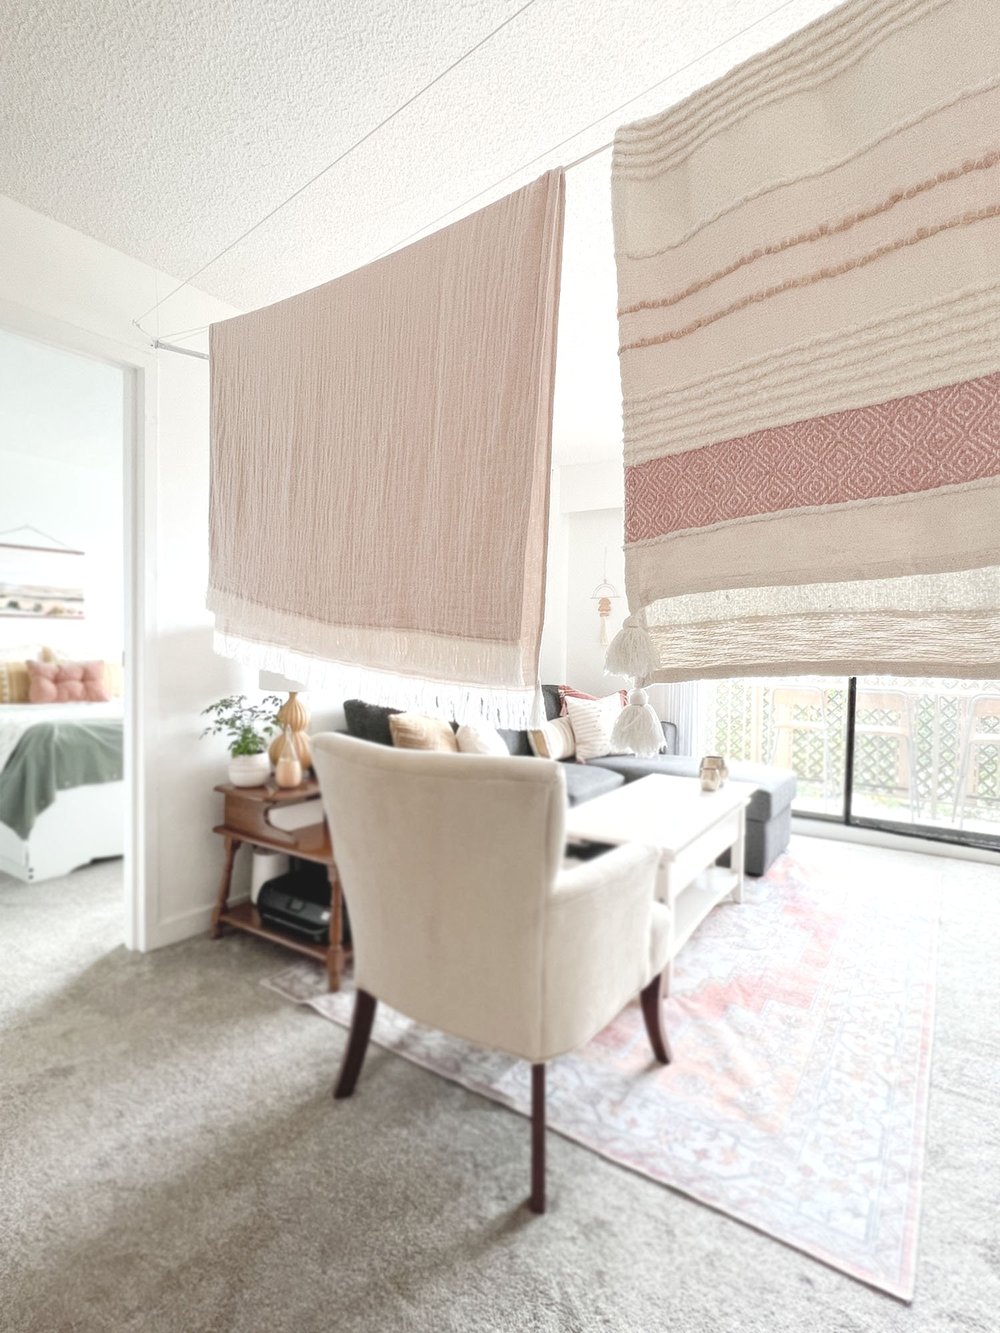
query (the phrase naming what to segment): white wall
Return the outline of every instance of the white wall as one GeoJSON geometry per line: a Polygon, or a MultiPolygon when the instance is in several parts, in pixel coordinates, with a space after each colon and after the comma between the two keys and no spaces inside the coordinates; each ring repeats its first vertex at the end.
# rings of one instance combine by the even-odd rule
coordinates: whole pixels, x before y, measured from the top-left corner
{"type": "Polygon", "coordinates": [[[567,683],[586,692],[603,695],[630,683],[604,674],[605,647],[600,642],[601,620],[593,593],[605,577],[617,589],[619,596],[611,599],[611,613],[607,619],[608,639],[618,632],[627,613],[627,604],[624,596],[623,511],[620,507],[573,512],[567,515],[568,537],[568,571],[566,609],[566,643],[567,683]]]}
{"type": "Polygon", "coordinates": [[[627,611],[623,570],[623,472],[620,458],[558,467],[553,472],[549,536],[546,612],[540,659],[541,680],[554,683],[567,683],[591,693],[606,694],[626,683],[622,679],[603,675],[604,650],[599,641],[600,625],[596,604],[591,595],[604,576],[605,551],[607,547],[607,578],[621,592],[621,598],[613,602],[608,624],[609,638],[618,630],[627,611]]]}
{"type": "MultiPolygon", "coordinates": [[[[155,839],[148,857],[155,886],[144,942],[154,946],[204,928],[219,872],[221,848],[210,830],[220,811],[212,787],[224,774],[224,752],[212,742],[199,740],[201,708],[224,692],[252,687],[256,680],[211,652],[211,620],[203,606],[207,579],[208,363],[165,353],[144,358],[151,341],[133,326],[133,320],[176,283],[173,278],[0,196],[0,327],[45,341],[86,347],[102,338],[128,362],[147,361],[156,400],[147,407],[146,461],[155,468],[154,538],[147,654],[151,674],[141,703],[149,753],[151,832],[155,839]]],[[[186,290],[163,310],[163,330],[188,328],[236,313],[230,307],[201,293],[186,290]]]]}
{"type": "MultiPolygon", "coordinates": [[[[559,501],[553,508],[550,529],[549,573],[556,586],[549,588],[543,646],[560,647],[558,663],[562,670],[547,676],[543,670],[542,679],[568,683],[583,690],[600,695],[631,686],[632,681],[603,674],[604,648],[600,645],[598,616],[592,595],[606,565],[608,581],[623,595],[613,602],[608,622],[609,639],[617,632],[628,612],[624,575],[624,479],[621,458],[556,468],[553,490],[559,501]]],[[[673,721],[678,729],[679,754],[701,754],[704,747],[703,717],[698,684],[690,683],[648,686],[649,700],[662,719],[673,721]]]]}
{"type": "MultiPolygon", "coordinates": [[[[0,534],[28,526],[64,545],[83,551],[82,572],[85,618],[79,622],[0,617],[0,647],[40,641],[71,657],[120,661],[124,643],[123,490],[124,374],[119,368],[0,331],[0,534]]],[[[0,539],[49,545],[43,537],[29,533],[0,539]]]]}

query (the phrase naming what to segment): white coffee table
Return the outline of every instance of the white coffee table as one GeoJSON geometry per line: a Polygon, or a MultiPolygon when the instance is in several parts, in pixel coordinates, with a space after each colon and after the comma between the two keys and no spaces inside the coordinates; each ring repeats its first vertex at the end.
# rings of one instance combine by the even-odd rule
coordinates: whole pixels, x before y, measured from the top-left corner
{"type": "Polygon", "coordinates": [[[567,810],[566,835],[569,840],[613,844],[635,842],[656,847],[660,853],[656,897],[671,908],[670,971],[674,957],[713,908],[727,897],[737,903],[742,902],[745,823],[745,810],[751,794],[745,784],[729,783],[717,792],[703,793],[698,778],[650,775],[567,810]],[[715,865],[717,857],[730,848],[730,868],[715,865]]]}

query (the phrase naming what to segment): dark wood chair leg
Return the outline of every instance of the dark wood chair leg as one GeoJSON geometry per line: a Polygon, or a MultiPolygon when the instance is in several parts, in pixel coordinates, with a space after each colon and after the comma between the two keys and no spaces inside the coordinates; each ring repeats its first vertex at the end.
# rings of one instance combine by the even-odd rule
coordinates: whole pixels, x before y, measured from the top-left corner
{"type": "Polygon", "coordinates": [[[340,990],[343,966],[343,950],[342,946],[343,926],[343,901],[342,888],[336,868],[331,864],[327,870],[331,893],[331,910],[327,959],[328,989],[332,993],[340,990]]]}
{"type": "Polygon", "coordinates": [[[545,1175],[545,1135],[546,1131],[545,1100],[545,1079],[546,1067],[543,1062],[531,1066],[531,1106],[532,1110],[531,1125],[532,1140],[531,1161],[531,1193],[529,1201],[530,1210],[538,1214],[543,1214],[546,1210],[545,1175]]]}
{"type": "Polygon", "coordinates": [[[656,1060],[662,1064],[670,1063],[672,1056],[669,1043],[663,1023],[663,992],[666,969],[658,975],[641,991],[640,1001],[648,1037],[656,1060]]]}
{"type": "Polygon", "coordinates": [[[364,990],[357,989],[351,1027],[348,1042],[340,1072],[333,1094],[335,1099],[348,1098],[353,1092],[361,1069],[371,1033],[378,1000],[364,990]]]}

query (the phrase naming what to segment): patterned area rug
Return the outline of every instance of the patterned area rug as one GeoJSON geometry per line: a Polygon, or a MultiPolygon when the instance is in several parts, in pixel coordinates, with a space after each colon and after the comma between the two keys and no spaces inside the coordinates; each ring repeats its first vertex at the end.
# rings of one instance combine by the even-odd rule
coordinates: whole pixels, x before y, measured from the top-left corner
{"type": "MultiPolygon", "coordinates": [[[[931,1055],[939,890],[914,856],[914,874],[897,883],[884,883],[877,858],[866,882],[857,856],[842,864],[829,843],[812,842],[812,851],[782,857],[763,880],[749,881],[743,905],[725,904],[712,913],[678,957],[666,1016],[675,1060],[665,1069],[652,1063],[638,1006],[632,1005],[584,1050],[549,1065],[549,1127],[614,1161],[684,1193],[901,1299],[912,1300],[931,1055]]],[[[528,1065],[419,1026],[380,1005],[373,1039],[395,1053],[527,1115],[529,1104],[528,1065]]],[[[330,996],[319,967],[303,960],[263,984],[339,1023],[348,1024],[353,1000],[349,988],[330,996]]]]}

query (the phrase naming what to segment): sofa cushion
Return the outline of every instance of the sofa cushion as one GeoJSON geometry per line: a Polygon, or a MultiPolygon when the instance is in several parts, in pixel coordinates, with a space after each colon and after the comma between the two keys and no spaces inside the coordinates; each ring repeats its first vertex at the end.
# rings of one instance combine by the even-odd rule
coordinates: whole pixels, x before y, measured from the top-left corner
{"type": "Polygon", "coordinates": [[[498,728],[499,734],[504,741],[511,755],[518,756],[528,756],[532,754],[527,731],[498,728]]]}
{"type": "Polygon", "coordinates": [[[393,744],[389,723],[389,717],[403,710],[373,704],[357,699],[352,699],[344,702],[344,712],[348,733],[358,739],[390,746],[393,744]]]}
{"type": "MultiPolygon", "coordinates": [[[[510,753],[516,756],[527,756],[533,753],[530,743],[527,730],[513,730],[500,728],[499,733],[504,740],[510,753]]],[[[542,692],[546,719],[552,721],[562,714],[562,699],[559,686],[542,684],[541,688],[542,692]]]]}
{"type": "Polygon", "coordinates": [[[493,755],[499,757],[507,757],[509,753],[506,741],[495,727],[488,723],[480,721],[460,724],[455,731],[458,752],[467,754],[493,755]]]}
{"type": "Polygon", "coordinates": [[[543,684],[541,687],[542,691],[546,718],[551,721],[563,714],[563,701],[560,685],[543,684]]]}
{"type": "Polygon", "coordinates": [[[665,747],[663,752],[669,755],[677,755],[677,745],[678,731],[675,723],[667,721],[662,721],[661,724],[664,736],[665,747]]]}
{"type": "MultiPolygon", "coordinates": [[[[729,761],[730,781],[742,782],[756,787],[746,812],[748,820],[765,822],[789,807],[796,791],[796,776],[793,771],[760,764],[738,761],[729,761]]],[[[627,756],[610,756],[589,761],[587,768],[600,766],[621,775],[629,782],[653,774],[661,774],[673,776],[697,777],[700,760],[692,757],[668,755],[649,757],[627,756]]]]}
{"type": "Polygon", "coordinates": [[[409,712],[399,712],[389,717],[388,721],[393,744],[396,748],[457,753],[458,747],[455,730],[452,724],[442,719],[409,712]]]}
{"type": "Polygon", "coordinates": [[[574,758],[576,743],[569,717],[560,717],[546,722],[539,728],[529,729],[528,734],[529,743],[532,751],[536,756],[558,760],[574,758]]]}
{"type": "Polygon", "coordinates": [[[624,776],[593,764],[582,765],[570,760],[562,763],[565,774],[567,797],[571,806],[594,798],[623,785],[626,780],[624,776]]]}
{"type": "Polygon", "coordinates": [[[620,694],[616,693],[600,699],[586,700],[570,696],[566,697],[568,716],[573,730],[577,759],[588,762],[593,759],[621,752],[627,747],[617,746],[612,742],[612,735],[623,708],[620,694]]]}

